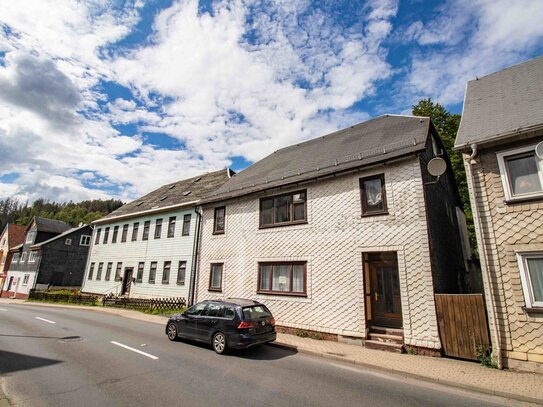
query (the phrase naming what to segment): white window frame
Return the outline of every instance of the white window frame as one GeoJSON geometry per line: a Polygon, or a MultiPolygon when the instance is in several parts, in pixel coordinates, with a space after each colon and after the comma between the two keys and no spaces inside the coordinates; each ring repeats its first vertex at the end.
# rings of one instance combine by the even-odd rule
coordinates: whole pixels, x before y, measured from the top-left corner
{"type": "Polygon", "coordinates": [[[20,259],[20,254],[21,253],[18,252],[14,253],[12,259],[12,263],[19,263],[20,259]]]}
{"type": "Polygon", "coordinates": [[[28,262],[31,263],[35,263],[37,258],[37,252],[35,251],[31,251],[30,253],[28,262]]]}
{"type": "Polygon", "coordinates": [[[65,241],[65,245],[72,245],[72,239],[70,238],[66,238],[65,241]]]}
{"type": "Polygon", "coordinates": [[[543,197],[543,162],[535,154],[535,150],[536,144],[528,146],[504,151],[497,153],[496,154],[503,188],[506,201],[513,201],[531,198],[543,197]],[[509,181],[507,167],[505,162],[508,157],[533,151],[536,158],[536,165],[537,165],[540,182],[542,187],[542,191],[526,194],[514,195],[509,181]]]}
{"type": "Polygon", "coordinates": [[[24,263],[26,260],[26,252],[22,252],[20,258],[19,262],[22,263],[24,263]]]}
{"type": "Polygon", "coordinates": [[[527,308],[543,308],[543,301],[535,301],[532,284],[530,278],[527,262],[526,260],[532,258],[543,258],[543,251],[535,251],[533,252],[516,252],[517,260],[519,267],[522,286],[526,305],[527,308]]]}
{"type": "Polygon", "coordinates": [[[35,236],[35,231],[30,231],[27,235],[26,242],[24,243],[33,243],[35,236]]]}
{"type": "Polygon", "coordinates": [[[91,236],[89,235],[81,235],[80,242],[80,246],[90,246],[91,238],[91,236]]]}
{"type": "Polygon", "coordinates": [[[23,286],[27,286],[28,285],[28,281],[29,281],[30,274],[25,274],[23,280],[22,284],[23,286]]]}

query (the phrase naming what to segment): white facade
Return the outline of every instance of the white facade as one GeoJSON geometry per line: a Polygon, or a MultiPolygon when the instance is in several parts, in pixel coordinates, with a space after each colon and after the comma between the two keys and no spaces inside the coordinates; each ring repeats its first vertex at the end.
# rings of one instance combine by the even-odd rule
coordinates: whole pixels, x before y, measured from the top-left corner
{"type": "Polygon", "coordinates": [[[28,296],[30,291],[33,287],[37,272],[33,271],[17,271],[9,270],[4,287],[5,291],[13,292],[13,296],[28,296]],[[8,286],[11,281],[11,284],[8,288],[8,286]]]}
{"type": "Polygon", "coordinates": [[[436,349],[441,349],[435,310],[426,213],[420,164],[419,159],[413,156],[402,161],[289,188],[276,189],[208,205],[203,208],[201,252],[197,282],[197,301],[214,298],[243,297],[263,302],[270,308],[279,326],[310,330],[352,337],[365,338],[368,331],[363,253],[392,251],[397,253],[404,337],[405,345],[436,349]],[[306,296],[291,296],[257,293],[259,262],[296,261],[306,262],[306,296]],[[307,190],[307,224],[259,229],[259,198],[287,192],[307,190]],[[388,208],[388,215],[361,217],[360,178],[384,173],[388,208]],[[210,290],[210,269],[216,262],[224,265],[221,291],[210,290]],[[214,222],[214,208],[226,206],[225,234],[213,234],[214,222]]]}
{"type": "Polygon", "coordinates": [[[123,283],[115,279],[118,263],[122,264],[120,276],[124,279],[127,269],[133,269],[133,281],[129,293],[130,297],[146,298],[183,297],[188,300],[193,253],[197,221],[197,216],[191,206],[178,208],[154,214],[119,218],[116,222],[114,218],[108,223],[95,223],[82,291],[103,295],[111,293],[118,295],[122,294],[123,283]],[[182,235],[184,219],[185,215],[190,215],[190,226],[188,235],[182,235]],[[168,225],[170,217],[175,217],[174,237],[168,237],[168,225]],[[185,275],[184,282],[178,282],[179,262],[185,265],[185,275]],[[170,274],[167,280],[163,282],[163,275],[165,262],[170,262],[170,274]],[[156,273],[154,283],[149,281],[151,266],[152,262],[156,262],[156,273]],[[160,238],[155,238],[156,219],[162,219],[160,238]],[[148,240],[143,240],[144,226],[146,221],[150,221],[148,240]],[[141,281],[137,280],[139,263],[144,263],[141,281]],[[126,242],[122,242],[123,226],[128,225],[126,242]],[[134,226],[138,222],[137,240],[132,240],[134,226]],[[108,244],[104,244],[105,228],[109,228],[108,244]],[[118,227],[116,243],[112,243],[114,228],[118,227]],[[112,263],[109,280],[106,280],[108,263],[112,263]],[[96,280],[100,264],[102,264],[100,280],[96,280]],[[100,235],[98,245],[95,238],[100,229],[100,235]],[[88,277],[92,267],[92,277],[88,277]]]}
{"type": "Polygon", "coordinates": [[[4,273],[4,268],[7,257],[9,252],[9,247],[8,226],[7,224],[0,236],[0,274],[4,273]]]}

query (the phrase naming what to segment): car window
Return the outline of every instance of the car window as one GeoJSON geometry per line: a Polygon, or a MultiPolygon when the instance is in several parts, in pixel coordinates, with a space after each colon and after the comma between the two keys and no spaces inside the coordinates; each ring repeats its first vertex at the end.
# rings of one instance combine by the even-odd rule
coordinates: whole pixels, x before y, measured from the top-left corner
{"type": "Polygon", "coordinates": [[[187,315],[192,316],[197,316],[202,315],[203,312],[206,306],[206,303],[198,303],[189,308],[186,312],[187,315]]]}
{"type": "Polygon", "coordinates": [[[227,318],[233,318],[235,317],[235,313],[234,309],[230,308],[225,308],[224,313],[224,317],[227,318]]]}
{"type": "Polygon", "coordinates": [[[222,305],[210,303],[209,305],[208,303],[205,311],[203,315],[213,317],[221,316],[219,314],[221,313],[222,309],[222,305]]]}
{"type": "Polygon", "coordinates": [[[255,305],[257,306],[244,307],[243,310],[244,319],[248,320],[261,318],[262,317],[270,317],[271,315],[270,311],[263,305],[255,305]]]}

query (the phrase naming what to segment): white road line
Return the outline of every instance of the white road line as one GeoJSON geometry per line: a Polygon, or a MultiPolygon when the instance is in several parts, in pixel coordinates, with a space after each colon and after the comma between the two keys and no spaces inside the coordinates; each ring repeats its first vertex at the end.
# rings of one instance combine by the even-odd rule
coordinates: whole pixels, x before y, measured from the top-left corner
{"type": "Polygon", "coordinates": [[[5,312],[7,312],[7,310],[2,308],[0,308],[0,311],[5,312]]]}
{"type": "Polygon", "coordinates": [[[38,317],[34,317],[37,319],[48,323],[55,324],[56,324],[56,322],[46,319],[38,317]]]}
{"type": "Polygon", "coordinates": [[[159,358],[155,356],[145,352],[143,352],[137,349],[135,349],[126,345],[114,341],[109,342],[115,345],[132,351],[155,360],[159,359],[159,358]]]}

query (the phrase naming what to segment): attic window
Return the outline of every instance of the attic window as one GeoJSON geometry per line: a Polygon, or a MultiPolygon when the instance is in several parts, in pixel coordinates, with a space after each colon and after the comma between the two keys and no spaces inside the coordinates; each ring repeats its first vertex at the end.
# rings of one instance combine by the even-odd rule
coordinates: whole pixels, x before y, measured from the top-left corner
{"type": "Polygon", "coordinates": [[[191,193],[190,189],[189,191],[182,192],[184,193],[181,195],[186,196],[187,196],[191,194],[191,193]]]}
{"type": "Polygon", "coordinates": [[[176,185],[175,183],[174,185],[172,185],[168,188],[169,190],[173,189],[176,185]]]}
{"type": "Polygon", "coordinates": [[[201,177],[199,177],[192,182],[195,183],[196,183],[201,180],[201,177]]]}
{"type": "Polygon", "coordinates": [[[167,199],[167,196],[164,196],[160,198],[160,201],[165,201],[163,200],[167,199]]]}
{"type": "Polygon", "coordinates": [[[136,206],[138,206],[138,207],[142,205],[144,202],[145,201],[143,201],[139,202],[136,206]]]}

